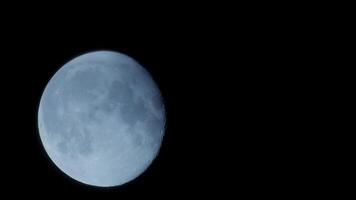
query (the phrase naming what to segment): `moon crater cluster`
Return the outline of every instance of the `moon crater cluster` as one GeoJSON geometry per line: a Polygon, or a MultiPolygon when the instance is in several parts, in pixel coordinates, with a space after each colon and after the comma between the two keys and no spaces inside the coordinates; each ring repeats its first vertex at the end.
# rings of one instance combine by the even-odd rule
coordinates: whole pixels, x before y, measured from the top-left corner
{"type": "Polygon", "coordinates": [[[47,85],[42,95],[38,113],[38,121],[40,137],[46,152],[59,169],[76,180],[86,184],[105,187],[121,185],[132,180],[144,172],[156,156],[161,145],[165,129],[165,110],[160,91],[149,73],[139,64],[131,58],[123,54],[109,51],[98,51],[79,56],[66,64],[56,72],[47,85]]]}

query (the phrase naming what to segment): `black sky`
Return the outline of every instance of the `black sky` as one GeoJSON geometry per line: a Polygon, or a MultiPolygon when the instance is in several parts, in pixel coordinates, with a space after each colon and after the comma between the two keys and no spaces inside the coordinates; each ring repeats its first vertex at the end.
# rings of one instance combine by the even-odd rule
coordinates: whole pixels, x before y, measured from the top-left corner
{"type": "Polygon", "coordinates": [[[313,52],[305,43],[308,33],[289,25],[293,22],[277,15],[268,18],[262,13],[243,12],[243,8],[234,6],[224,9],[215,5],[207,7],[199,4],[187,6],[171,5],[156,12],[143,6],[141,10],[126,11],[124,6],[117,6],[107,10],[100,6],[90,10],[73,6],[63,7],[52,6],[37,12],[22,6],[19,14],[2,12],[0,40],[1,56],[0,84],[2,108],[1,153],[1,193],[16,196],[25,194],[31,197],[71,196],[106,199],[118,199],[122,197],[154,197],[160,199],[200,197],[216,197],[223,200],[225,196],[265,196],[271,193],[281,194],[281,191],[306,191],[316,180],[305,175],[318,169],[310,167],[315,159],[308,151],[316,138],[306,126],[313,122],[313,115],[304,114],[317,88],[310,87],[310,78],[315,77],[314,63],[306,62],[313,52]],[[41,95],[48,81],[61,66],[78,55],[95,50],[110,50],[125,53],[141,63],[152,75],[161,90],[167,110],[167,130],[159,155],[147,171],[138,178],[124,186],[105,189],[83,185],[67,177],[51,162],[41,145],[37,127],[37,111],[41,95]]]}

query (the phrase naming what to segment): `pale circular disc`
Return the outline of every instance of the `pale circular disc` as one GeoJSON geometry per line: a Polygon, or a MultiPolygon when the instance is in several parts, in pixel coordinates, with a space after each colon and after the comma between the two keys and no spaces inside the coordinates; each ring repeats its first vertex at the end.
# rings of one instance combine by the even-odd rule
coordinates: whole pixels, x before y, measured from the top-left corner
{"type": "Polygon", "coordinates": [[[103,187],[116,186],[126,183],[134,179],[144,172],[157,155],[160,148],[165,129],[165,110],[160,91],[151,76],[141,65],[131,58],[123,54],[109,51],[97,51],[82,55],[70,61],[56,72],[47,85],[41,97],[38,115],[38,122],[40,137],[44,147],[50,158],[61,171],[78,181],[86,184],[103,187]]]}

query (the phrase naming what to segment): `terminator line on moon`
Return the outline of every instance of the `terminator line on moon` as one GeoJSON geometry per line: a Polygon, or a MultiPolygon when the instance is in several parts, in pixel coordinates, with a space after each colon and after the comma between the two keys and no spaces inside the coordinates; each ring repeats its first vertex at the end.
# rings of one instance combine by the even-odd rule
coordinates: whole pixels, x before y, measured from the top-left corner
{"type": "Polygon", "coordinates": [[[72,60],[59,69],[49,81],[41,97],[38,113],[38,125],[40,137],[43,145],[50,158],[60,170],[74,179],[85,184],[103,187],[118,186],[133,180],[145,171],[157,155],[164,135],[166,118],[164,105],[160,91],[151,76],[141,65],[131,58],[123,54],[109,51],[97,51],[82,55],[72,60]]]}

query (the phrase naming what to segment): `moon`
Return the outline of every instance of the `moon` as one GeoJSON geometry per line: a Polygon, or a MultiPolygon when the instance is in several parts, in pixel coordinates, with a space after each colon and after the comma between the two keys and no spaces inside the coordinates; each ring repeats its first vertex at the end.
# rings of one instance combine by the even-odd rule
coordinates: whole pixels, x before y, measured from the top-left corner
{"type": "Polygon", "coordinates": [[[81,55],[71,60],[58,70],[50,80],[44,90],[39,104],[38,117],[38,126],[40,138],[44,148],[50,158],[59,169],[72,178],[87,185],[103,187],[119,186],[136,178],[146,170],[158,154],[164,136],[166,119],[165,110],[161,92],[148,71],[137,62],[125,54],[109,51],[96,51],[81,55]]]}

